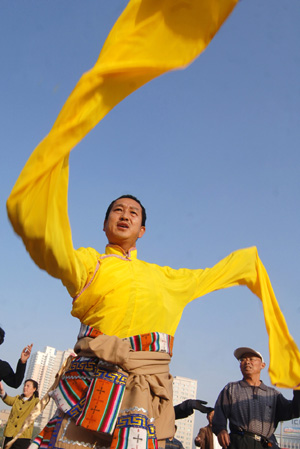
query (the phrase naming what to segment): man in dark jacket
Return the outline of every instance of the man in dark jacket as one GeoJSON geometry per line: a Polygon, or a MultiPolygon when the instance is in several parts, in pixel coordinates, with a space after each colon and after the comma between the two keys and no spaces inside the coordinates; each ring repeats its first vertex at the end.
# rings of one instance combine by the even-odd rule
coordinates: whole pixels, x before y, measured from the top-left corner
{"type": "MultiPolygon", "coordinates": [[[[21,355],[16,368],[16,372],[14,372],[9,363],[0,359],[0,381],[2,380],[9,386],[13,388],[18,388],[21,384],[25,375],[26,363],[31,354],[31,350],[33,345],[32,344],[26,346],[22,351],[21,355]]],[[[4,340],[5,334],[4,330],[0,327],[0,346],[4,340]]]]}
{"type": "Polygon", "coordinates": [[[300,416],[300,390],[293,390],[293,400],[286,399],[283,395],[273,388],[267,386],[261,381],[260,376],[261,371],[266,365],[262,355],[257,351],[248,347],[241,347],[234,350],[234,355],[240,364],[240,369],[244,378],[240,381],[228,383],[221,392],[215,405],[215,412],[212,425],[213,432],[217,435],[220,445],[225,449],[260,449],[269,447],[271,442],[274,447],[273,438],[273,434],[279,422],[296,418],[300,416]],[[227,430],[227,423],[229,420],[230,436],[227,430]]]}

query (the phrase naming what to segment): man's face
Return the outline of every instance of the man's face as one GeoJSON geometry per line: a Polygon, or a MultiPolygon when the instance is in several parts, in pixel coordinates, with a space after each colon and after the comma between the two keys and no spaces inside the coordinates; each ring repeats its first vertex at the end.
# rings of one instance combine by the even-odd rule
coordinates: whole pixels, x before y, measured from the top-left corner
{"type": "Polygon", "coordinates": [[[136,240],[141,237],[142,237],[145,231],[145,227],[141,225],[142,221],[142,208],[136,201],[130,198],[120,198],[115,201],[109,214],[108,219],[104,221],[104,231],[110,244],[118,245],[126,251],[135,246],[136,240]]]}
{"type": "Polygon", "coordinates": [[[262,362],[261,358],[252,353],[244,353],[240,359],[240,369],[244,377],[247,377],[251,375],[259,374],[264,367],[266,363],[262,362]]]}

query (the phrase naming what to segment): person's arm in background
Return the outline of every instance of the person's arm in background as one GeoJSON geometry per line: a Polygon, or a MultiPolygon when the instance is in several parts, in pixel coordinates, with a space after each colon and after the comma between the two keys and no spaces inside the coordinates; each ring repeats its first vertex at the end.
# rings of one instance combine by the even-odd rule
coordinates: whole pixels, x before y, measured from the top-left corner
{"type": "Polygon", "coordinates": [[[175,415],[175,419],[183,419],[193,414],[194,410],[197,410],[203,413],[208,413],[213,408],[204,406],[203,404],[207,404],[207,401],[200,400],[196,399],[188,399],[174,406],[175,415]]]}
{"type": "Polygon", "coordinates": [[[226,386],[219,395],[215,405],[214,410],[215,411],[212,423],[212,430],[217,437],[218,437],[218,441],[222,448],[227,448],[230,443],[230,437],[227,430],[227,424],[229,408],[229,404],[227,390],[226,386]]]}
{"type": "Polygon", "coordinates": [[[31,351],[33,344],[28,345],[22,350],[21,355],[16,368],[16,372],[14,372],[8,362],[2,361],[0,363],[0,369],[1,377],[4,383],[9,386],[13,388],[18,388],[21,384],[24,378],[26,368],[26,364],[29,357],[30,357],[31,351]]]}
{"type": "Polygon", "coordinates": [[[2,382],[0,382],[0,396],[4,403],[10,406],[12,406],[14,403],[17,397],[12,397],[7,395],[4,389],[2,382]]]}
{"type": "Polygon", "coordinates": [[[293,399],[291,400],[286,399],[282,394],[277,395],[276,410],[276,423],[279,423],[281,421],[285,421],[300,417],[300,390],[293,390],[293,399]]]}

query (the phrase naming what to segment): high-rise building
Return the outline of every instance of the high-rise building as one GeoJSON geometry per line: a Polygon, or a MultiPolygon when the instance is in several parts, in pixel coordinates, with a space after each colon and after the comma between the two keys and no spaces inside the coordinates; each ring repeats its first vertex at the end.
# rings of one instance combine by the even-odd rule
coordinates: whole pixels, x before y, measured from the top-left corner
{"type": "MultiPolygon", "coordinates": [[[[37,381],[39,385],[39,395],[41,399],[44,396],[53,383],[56,375],[65,360],[69,355],[74,354],[74,350],[70,349],[63,351],[56,350],[55,348],[47,346],[43,352],[39,351],[33,354],[32,354],[26,376],[26,378],[30,378],[37,381]]],[[[45,426],[51,417],[55,413],[56,405],[52,399],[41,414],[36,420],[35,425],[41,428],[45,426]]]]}
{"type": "MultiPolygon", "coordinates": [[[[178,376],[173,377],[173,404],[176,405],[182,402],[187,399],[196,399],[197,391],[197,380],[192,379],[178,376]]],[[[194,421],[195,415],[194,413],[187,418],[176,421],[177,431],[175,437],[182,442],[185,449],[192,449],[193,442],[194,426],[194,421]]]]}

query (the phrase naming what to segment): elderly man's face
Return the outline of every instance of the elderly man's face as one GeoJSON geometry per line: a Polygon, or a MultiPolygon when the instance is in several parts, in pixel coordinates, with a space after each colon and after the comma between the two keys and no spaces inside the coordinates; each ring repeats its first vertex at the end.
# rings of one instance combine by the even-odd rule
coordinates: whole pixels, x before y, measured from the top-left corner
{"type": "Polygon", "coordinates": [[[261,358],[252,353],[245,353],[240,359],[240,369],[244,377],[246,377],[250,375],[259,374],[264,367],[266,363],[262,362],[261,358]]]}

